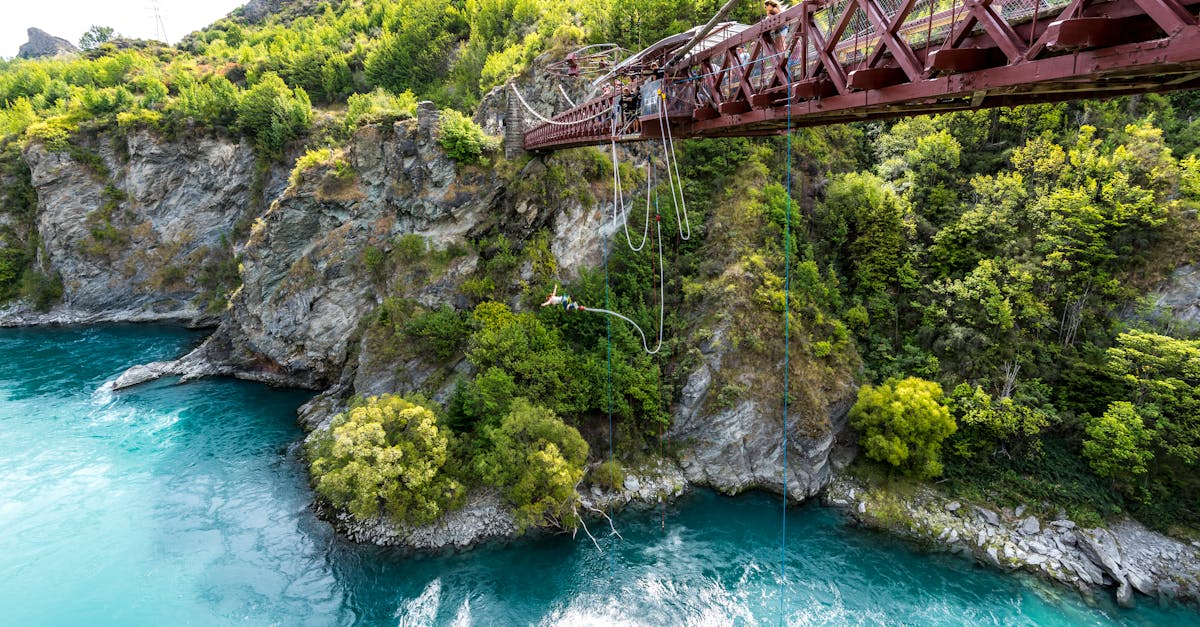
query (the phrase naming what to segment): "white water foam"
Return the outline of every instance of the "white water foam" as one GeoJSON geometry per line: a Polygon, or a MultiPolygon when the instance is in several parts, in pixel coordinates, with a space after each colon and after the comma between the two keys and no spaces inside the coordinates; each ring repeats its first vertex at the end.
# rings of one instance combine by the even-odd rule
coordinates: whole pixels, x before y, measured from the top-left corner
{"type": "Polygon", "coordinates": [[[434,624],[441,605],[442,589],[442,579],[438,578],[431,581],[417,598],[410,600],[396,610],[394,617],[399,618],[398,627],[422,627],[434,624]]]}

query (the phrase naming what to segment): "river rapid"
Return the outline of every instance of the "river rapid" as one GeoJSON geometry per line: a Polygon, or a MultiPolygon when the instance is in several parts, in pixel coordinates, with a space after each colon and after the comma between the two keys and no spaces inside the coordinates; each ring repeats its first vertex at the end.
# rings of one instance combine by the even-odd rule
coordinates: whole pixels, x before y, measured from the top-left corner
{"type": "Polygon", "coordinates": [[[104,386],[130,365],[179,356],[202,338],[195,332],[160,326],[113,326],[86,329],[0,329],[0,622],[15,625],[345,625],[441,625],[779,624],[782,611],[786,624],[1200,625],[1200,614],[1185,608],[1160,608],[1143,598],[1137,610],[1118,610],[1108,601],[1089,608],[1071,591],[993,572],[951,556],[923,554],[881,535],[848,527],[837,512],[812,505],[789,509],[784,539],[779,499],[758,493],[730,499],[700,490],[662,510],[618,513],[616,521],[623,538],[604,537],[602,554],[587,539],[542,535],[459,553],[413,554],[345,542],[315,516],[296,443],[304,436],[295,423],[295,409],[309,394],[229,380],[208,380],[179,385],[169,380],[115,394],[104,386]],[[786,583],[780,588],[779,567],[785,545],[786,583]]]}

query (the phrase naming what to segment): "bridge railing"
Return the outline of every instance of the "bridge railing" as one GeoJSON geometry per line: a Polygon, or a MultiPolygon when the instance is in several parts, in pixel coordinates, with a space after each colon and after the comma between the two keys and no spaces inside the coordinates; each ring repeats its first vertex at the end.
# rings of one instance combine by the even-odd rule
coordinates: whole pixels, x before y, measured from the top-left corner
{"type": "MultiPolygon", "coordinates": [[[[676,137],[724,134],[755,134],[779,129],[779,120],[801,113],[800,125],[980,107],[1054,101],[1083,97],[1200,87],[1200,27],[1195,13],[1200,0],[809,0],[745,29],[731,29],[729,38],[700,47],[661,74],[624,76],[631,94],[621,100],[620,112],[641,112],[642,135],[656,135],[655,125],[647,123],[654,108],[635,92],[648,81],[661,79],[676,137]]],[[[526,135],[527,148],[554,147],[562,137],[571,145],[606,142],[609,136],[592,119],[579,131],[541,127],[526,135]],[[597,141],[575,141],[580,136],[595,137],[597,141]]],[[[559,120],[587,119],[591,111],[580,108],[565,113],[559,120]]],[[[600,98],[601,106],[616,108],[614,97],[600,98]]]]}
{"type": "MultiPolygon", "coordinates": [[[[597,144],[613,135],[613,120],[620,107],[628,104],[628,98],[622,103],[622,94],[610,93],[581,104],[555,116],[552,122],[546,122],[526,132],[525,143],[528,148],[543,145],[553,145],[560,147],[597,144]]],[[[616,132],[638,132],[635,128],[620,129],[616,132]]],[[[636,114],[628,118],[636,120],[636,114]]]]}

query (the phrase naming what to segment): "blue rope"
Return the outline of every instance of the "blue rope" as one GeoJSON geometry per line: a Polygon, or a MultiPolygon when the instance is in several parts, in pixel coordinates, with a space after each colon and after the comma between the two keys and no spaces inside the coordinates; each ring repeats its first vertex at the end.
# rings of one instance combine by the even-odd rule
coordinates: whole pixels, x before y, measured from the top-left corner
{"type": "Polygon", "coordinates": [[[787,148],[787,196],[785,218],[785,280],[784,284],[785,304],[785,347],[783,409],[783,445],[782,449],[783,459],[783,486],[780,573],[780,625],[786,624],[786,544],[788,489],[788,431],[789,387],[790,303],[790,239],[792,180],[791,132],[792,118],[791,68],[789,63],[786,73],[788,81],[787,96],[788,100],[787,133],[785,137],[787,148]]]}
{"type": "MultiPolygon", "coordinates": [[[[607,379],[606,390],[608,409],[609,433],[609,453],[610,471],[615,473],[615,456],[613,410],[612,338],[611,333],[612,327],[611,316],[605,316],[607,337],[607,379]]],[[[610,291],[609,260],[611,252],[610,243],[606,234],[603,241],[604,251],[605,281],[605,309],[610,309],[610,291]]],[[[610,581],[615,581],[615,546],[610,546],[616,542],[610,538],[609,565],[610,581]]],[[[614,514],[612,501],[610,500],[608,507],[610,522],[614,514]]]]}

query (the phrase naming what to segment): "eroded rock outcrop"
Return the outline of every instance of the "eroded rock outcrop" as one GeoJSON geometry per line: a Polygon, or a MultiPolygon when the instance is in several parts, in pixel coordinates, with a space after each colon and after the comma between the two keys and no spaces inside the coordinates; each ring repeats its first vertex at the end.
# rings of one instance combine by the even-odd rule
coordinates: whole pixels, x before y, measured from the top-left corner
{"type": "MultiPolygon", "coordinates": [[[[198,134],[167,141],[148,130],[123,134],[80,137],[70,150],[54,151],[39,143],[30,144],[24,154],[38,202],[37,229],[42,246],[41,266],[63,278],[63,299],[50,312],[40,313],[19,304],[0,311],[0,325],[51,323],[90,323],[110,321],[203,321],[207,314],[217,314],[224,302],[219,291],[225,287],[217,276],[232,263],[232,240],[236,225],[258,205],[254,197],[255,159],[248,143],[217,135],[198,134]]],[[[268,177],[258,185],[269,191],[279,186],[268,177]]]]}
{"type": "Polygon", "coordinates": [[[45,57],[51,57],[63,54],[70,54],[79,52],[78,48],[70,42],[62,38],[56,37],[37,28],[27,28],[28,42],[20,46],[18,54],[19,58],[30,59],[45,57]]]}
{"type": "Polygon", "coordinates": [[[1185,265],[1175,270],[1163,286],[1153,295],[1156,307],[1161,314],[1172,317],[1181,323],[1195,327],[1200,327],[1200,265],[1185,265]]]}
{"type": "Polygon", "coordinates": [[[825,502],[844,508],[860,522],[960,554],[972,556],[978,561],[1004,570],[1021,570],[1077,589],[1087,597],[1097,588],[1113,588],[1118,603],[1127,607],[1135,603],[1134,592],[1157,599],[1200,603],[1200,549],[1154,532],[1133,520],[1123,520],[1109,526],[1085,529],[1063,516],[1040,518],[1022,506],[1013,510],[963,504],[927,488],[905,497],[869,487],[853,479],[839,478],[829,487],[825,502]]]}

